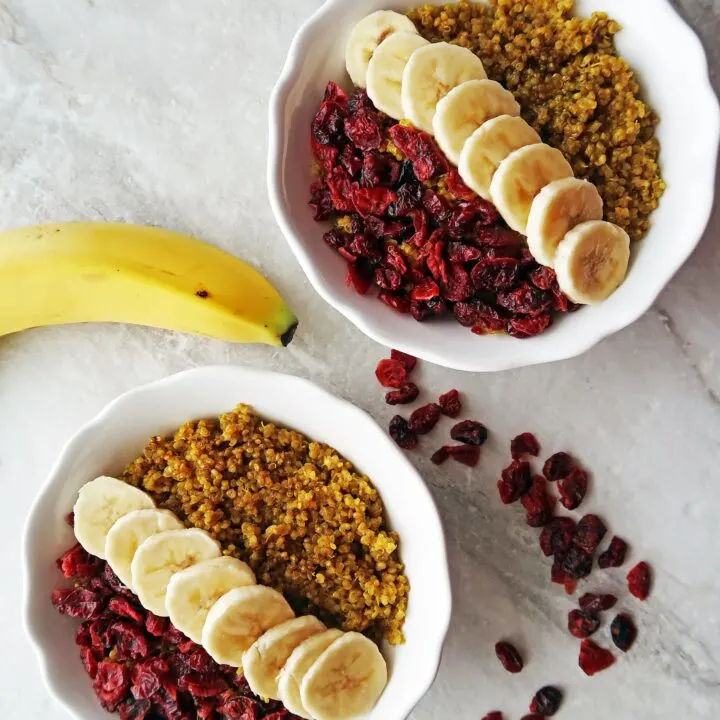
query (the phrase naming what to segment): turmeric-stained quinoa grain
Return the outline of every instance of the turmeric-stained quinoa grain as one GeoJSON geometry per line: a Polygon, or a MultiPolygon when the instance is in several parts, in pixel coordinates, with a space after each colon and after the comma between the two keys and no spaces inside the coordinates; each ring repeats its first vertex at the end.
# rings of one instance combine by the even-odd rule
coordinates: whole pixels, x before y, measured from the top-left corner
{"type": "Polygon", "coordinates": [[[577,175],[596,184],[605,204],[605,218],[624,228],[633,240],[642,239],[649,227],[649,216],[656,207],[665,188],[658,165],[659,144],[653,132],[658,120],[651,109],[640,97],[640,89],[628,64],[617,54],[613,37],[621,27],[604,13],[595,13],[589,18],[572,17],[573,0],[491,0],[488,4],[462,2],[443,5],[424,5],[408,13],[422,35],[431,41],[445,41],[468,47],[481,57],[488,75],[514,93],[522,108],[522,114],[547,143],[562,150],[577,175]]]}
{"type": "Polygon", "coordinates": [[[250,563],[260,582],[284,593],[297,612],[312,612],[331,625],[363,632],[376,639],[384,638],[394,645],[403,642],[402,627],[406,613],[409,585],[399,558],[397,535],[386,528],[380,496],[371,482],[329,446],[308,440],[302,434],[262,420],[245,404],[213,421],[186,422],[171,438],[153,437],[140,457],[129,465],[122,479],[147,491],[160,507],[172,510],[187,524],[207,530],[223,545],[224,552],[250,563]]]}

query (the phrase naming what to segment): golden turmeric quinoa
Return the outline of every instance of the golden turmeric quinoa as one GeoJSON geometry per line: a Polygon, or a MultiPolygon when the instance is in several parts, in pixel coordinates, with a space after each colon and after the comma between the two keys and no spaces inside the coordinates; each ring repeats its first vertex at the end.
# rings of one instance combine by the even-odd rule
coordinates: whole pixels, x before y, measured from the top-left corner
{"type": "Polygon", "coordinates": [[[208,530],[222,545],[225,553],[246,561],[256,573],[258,582],[282,591],[297,612],[312,612],[332,626],[363,632],[377,640],[384,638],[394,645],[403,642],[402,627],[406,613],[409,585],[399,558],[398,536],[386,527],[380,495],[370,481],[329,446],[309,440],[299,433],[263,420],[247,404],[216,419],[185,423],[171,438],[153,437],[141,455],[127,467],[122,479],[147,491],[159,506],[174,511],[186,524],[208,530]]]}
{"type": "Polygon", "coordinates": [[[501,83],[514,94],[521,106],[523,116],[538,132],[544,141],[562,151],[578,176],[587,179],[596,185],[605,203],[605,218],[624,228],[633,240],[641,239],[649,229],[649,216],[656,207],[665,188],[658,165],[659,143],[653,134],[658,118],[640,96],[640,88],[630,67],[617,53],[613,37],[621,27],[604,13],[594,13],[589,19],[572,16],[574,0],[491,0],[488,4],[460,2],[441,5],[424,5],[408,13],[422,35],[430,41],[446,41],[469,48],[482,59],[489,78],[501,83]]]}

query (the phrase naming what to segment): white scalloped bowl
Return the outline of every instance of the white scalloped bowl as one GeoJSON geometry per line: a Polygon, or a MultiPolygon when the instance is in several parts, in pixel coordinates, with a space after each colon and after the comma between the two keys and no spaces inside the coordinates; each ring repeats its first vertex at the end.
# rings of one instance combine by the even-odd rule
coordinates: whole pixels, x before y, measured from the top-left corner
{"type": "Polygon", "coordinates": [[[546,333],[524,341],[505,336],[478,337],[451,320],[419,324],[407,315],[398,315],[373,297],[362,297],[345,286],[345,262],[322,242],[323,226],[314,222],[307,204],[311,174],[309,127],[329,79],[349,88],[351,84],[344,68],[344,45],[350,29],[363,16],[378,9],[406,10],[423,3],[419,0],[329,0],[302,27],[295,38],[270,103],[269,195],[276,219],[299,262],[317,292],[368,336],[387,346],[394,347],[443,366],[470,371],[496,371],[573,357],[587,350],[603,338],[631,324],[646,312],[698,243],[708,221],[713,201],[717,150],[720,133],[720,110],[708,77],[707,61],[700,41],[666,0],[578,0],[576,12],[584,16],[596,10],[606,11],[625,28],[616,37],[619,50],[638,73],[648,99],[661,118],[657,133],[661,144],[662,171],[668,188],[652,219],[652,230],[634,249],[631,268],[625,283],[604,303],[562,318],[546,333]]]}
{"type": "Polygon", "coordinates": [[[74,542],[72,531],[64,521],[81,486],[96,475],[117,473],[141,452],[150,436],[167,434],[189,419],[218,416],[241,402],[251,404],[259,414],[333,446],[372,479],[382,496],[389,523],[401,537],[401,554],[411,586],[404,645],[384,648],[390,671],[388,686],[367,720],[404,720],[431,685],[436,674],[451,615],[451,593],[443,530],[434,502],[420,475],[387,435],[365,412],[301,378],[249,368],[218,366],[187,371],[130,391],[113,402],[69,441],[35,502],[26,525],[24,552],[26,629],[37,651],[47,688],[72,716],[84,720],[105,720],[108,716],[97,700],[78,657],[73,635],[79,622],[59,615],[50,603],[51,590],[62,581],[54,560],[74,542]]]}

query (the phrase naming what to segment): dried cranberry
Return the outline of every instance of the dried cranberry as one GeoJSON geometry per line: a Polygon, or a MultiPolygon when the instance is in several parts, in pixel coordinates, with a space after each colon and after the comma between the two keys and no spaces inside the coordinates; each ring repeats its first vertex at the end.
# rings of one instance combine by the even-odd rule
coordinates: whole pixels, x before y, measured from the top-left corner
{"type": "Polygon", "coordinates": [[[547,291],[552,289],[556,281],[556,276],[554,271],[552,268],[543,266],[538,267],[529,274],[530,281],[540,290],[547,291]]]}
{"type": "Polygon", "coordinates": [[[570,580],[570,579],[562,567],[562,560],[564,556],[556,555],[551,569],[551,582],[558,584],[564,584],[570,580]]]}
{"type": "Polygon", "coordinates": [[[419,390],[415,383],[409,382],[404,385],[399,389],[388,392],[385,397],[385,402],[390,405],[408,404],[416,400],[419,394],[419,390]]]}
{"type": "Polygon", "coordinates": [[[482,423],[469,420],[459,422],[453,426],[450,432],[451,439],[470,445],[482,446],[487,441],[488,435],[488,430],[482,423]]]}
{"type": "Polygon", "coordinates": [[[97,618],[105,607],[105,598],[99,593],[80,586],[74,588],[54,590],[51,597],[52,603],[60,613],[68,616],[85,620],[97,618]]]}
{"type": "Polygon", "coordinates": [[[443,294],[446,299],[452,302],[464,301],[470,298],[474,293],[474,289],[468,272],[462,265],[456,264],[450,264],[447,272],[448,280],[443,289],[443,294]]]}
{"type": "Polygon", "coordinates": [[[360,162],[361,174],[360,184],[365,187],[376,187],[382,184],[394,185],[399,177],[401,167],[399,162],[391,154],[372,151],[365,152],[360,162]]]}
{"type": "Polygon", "coordinates": [[[618,536],[614,536],[607,550],[600,554],[598,561],[599,567],[603,569],[610,567],[620,567],[625,561],[627,550],[627,543],[618,536]]]}
{"type": "Polygon", "coordinates": [[[129,685],[128,670],[121,664],[107,661],[103,661],[98,664],[96,676],[93,683],[93,687],[104,709],[109,712],[113,712],[126,695],[129,685]]]}
{"type": "Polygon", "coordinates": [[[605,525],[597,515],[593,514],[589,514],[581,518],[577,525],[574,542],[588,555],[592,555],[596,550],[605,535],[607,530],[605,525]]]}
{"type": "Polygon", "coordinates": [[[567,452],[558,452],[549,457],[543,465],[543,473],[547,480],[553,482],[567,476],[570,472],[574,465],[574,460],[567,452]]]}
{"type": "Polygon", "coordinates": [[[504,504],[511,504],[518,500],[532,486],[532,478],[530,466],[528,462],[514,460],[509,466],[503,469],[501,478],[498,482],[498,488],[501,499],[504,504]]]}
{"type": "Polygon", "coordinates": [[[92,556],[78,543],[63,554],[56,562],[57,567],[62,573],[65,578],[87,578],[92,577],[97,574],[100,568],[100,561],[92,556]]]}
{"type": "MultiPolygon", "coordinates": [[[[513,313],[517,313],[526,315],[537,316],[546,311],[550,305],[550,299],[548,294],[529,284],[525,284],[515,289],[505,292],[500,292],[497,297],[497,304],[513,313]]],[[[491,262],[499,263],[508,261],[496,260],[491,262]]],[[[515,266],[517,271],[518,265],[516,261],[515,266]]]]}
{"type": "Polygon", "coordinates": [[[389,434],[399,447],[410,450],[415,448],[418,443],[418,438],[416,433],[410,429],[408,422],[401,415],[397,415],[392,418],[389,427],[389,434]]]}
{"type": "Polygon", "coordinates": [[[358,232],[360,229],[359,222],[363,223],[365,229],[377,239],[395,237],[399,235],[405,230],[405,226],[401,223],[396,221],[389,221],[374,215],[370,215],[363,219],[359,216],[355,216],[358,220],[358,232]]]}
{"type": "Polygon", "coordinates": [[[439,396],[438,404],[443,414],[449,417],[454,418],[460,414],[462,406],[459,393],[455,388],[439,396]]]}
{"type": "Polygon", "coordinates": [[[144,613],[126,597],[114,596],[116,597],[111,598],[108,604],[108,610],[120,616],[128,618],[143,625],[145,618],[144,613]]]}
{"type": "Polygon", "coordinates": [[[484,720],[503,720],[503,716],[501,712],[497,711],[492,711],[488,713],[481,719],[484,720]]]}
{"type": "Polygon", "coordinates": [[[402,283],[402,278],[395,270],[389,269],[377,268],[374,273],[373,279],[376,285],[381,288],[392,291],[398,290],[402,283]]]}
{"type": "Polygon", "coordinates": [[[521,719],[522,720],[544,720],[544,716],[538,713],[532,713],[524,715],[521,719]]]}
{"type": "Polygon", "coordinates": [[[130,660],[143,659],[147,658],[150,652],[149,644],[147,638],[139,627],[135,624],[131,622],[123,620],[116,620],[111,624],[106,632],[108,638],[113,638],[109,644],[114,645],[116,653],[115,657],[119,660],[130,660]]]}
{"type": "MultiPolygon", "coordinates": [[[[381,215],[386,211],[389,206],[397,200],[397,195],[393,190],[381,187],[373,188],[363,188],[354,183],[351,189],[351,201],[353,206],[362,217],[366,217],[370,215],[381,215]]],[[[337,206],[336,201],[336,209],[341,210],[337,206]]]]}
{"type": "Polygon", "coordinates": [[[589,677],[608,668],[614,664],[615,659],[612,653],[608,650],[599,646],[589,639],[584,639],[581,644],[579,659],[579,666],[589,677]]]}
{"type": "Polygon", "coordinates": [[[378,113],[369,108],[361,108],[344,120],[344,131],[349,140],[358,148],[362,150],[373,150],[379,148],[383,140],[383,130],[378,113]]]}
{"type": "Polygon", "coordinates": [[[590,573],[592,569],[592,556],[589,555],[576,545],[572,545],[565,556],[562,558],[561,565],[562,569],[570,579],[581,579],[587,577],[590,573]]]}
{"type": "Polygon", "coordinates": [[[337,83],[330,81],[326,87],[323,100],[325,102],[333,102],[337,104],[341,107],[345,107],[348,102],[348,97],[346,93],[337,83]]]}
{"type": "Polygon", "coordinates": [[[477,199],[476,194],[463,181],[457,169],[452,168],[445,178],[448,191],[459,200],[464,201],[473,201],[477,199]]]}
{"type": "Polygon", "coordinates": [[[379,382],[383,387],[390,388],[400,388],[406,384],[408,371],[406,367],[400,360],[394,359],[384,359],[379,361],[375,371],[376,376],[379,382]]]}
{"type": "Polygon", "coordinates": [[[323,102],[314,117],[311,126],[312,136],[316,141],[322,145],[334,145],[338,143],[342,137],[343,133],[343,111],[336,103],[330,102],[323,102]]]}
{"type": "Polygon", "coordinates": [[[521,503],[526,511],[526,523],[532,527],[541,527],[547,525],[552,519],[552,511],[554,502],[548,496],[546,488],[547,482],[543,475],[535,475],[532,480],[532,484],[530,488],[521,498],[521,503]]]}
{"type": "Polygon", "coordinates": [[[506,670],[511,673],[519,673],[523,668],[523,662],[521,657],[514,645],[506,641],[502,641],[495,644],[495,651],[498,658],[506,670]]]}
{"type": "Polygon", "coordinates": [[[544,554],[548,557],[554,555],[564,556],[571,546],[575,531],[575,521],[571,518],[564,517],[560,518],[554,518],[549,524],[544,527],[540,537],[540,544],[544,554]]]}
{"type": "Polygon", "coordinates": [[[387,291],[382,290],[378,292],[377,296],[380,300],[393,309],[402,314],[410,313],[410,300],[406,295],[393,294],[387,291]]]}
{"type": "Polygon", "coordinates": [[[427,278],[415,286],[411,291],[410,296],[413,301],[420,301],[429,300],[440,295],[440,289],[437,283],[432,278],[427,278]]]}
{"type": "Polygon", "coordinates": [[[651,587],[651,571],[649,565],[644,561],[639,563],[633,568],[629,572],[627,576],[628,588],[631,594],[642,601],[646,600],[649,595],[651,587]]]}
{"type": "Polygon", "coordinates": [[[447,307],[445,302],[440,296],[426,301],[412,301],[410,305],[410,313],[416,321],[421,322],[429,318],[442,315],[446,312],[447,307]]]}
{"type": "Polygon", "coordinates": [[[364,108],[374,108],[374,107],[367,94],[363,89],[356,89],[354,93],[347,99],[347,107],[350,113],[355,113],[364,108]]]}
{"type": "Polygon", "coordinates": [[[495,292],[511,288],[516,284],[519,266],[516,260],[505,258],[487,259],[479,261],[472,269],[471,277],[474,285],[477,290],[489,290],[495,292]]]}
{"type": "Polygon", "coordinates": [[[420,209],[422,201],[423,188],[418,182],[408,182],[397,188],[397,199],[387,210],[387,214],[391,217],[396,217],[409,216],[413,217],[416,233],[410,241],[420,246],[427,237],[427,221],[424,210],[420,209]],[[425,230],[424,235],[418,228],[418,223],[425,219],[425,230]]]}
{"type": "Polygon", "coordinates": [[[442,446],[436,451],[432,455],[430,459],[435,465],[439,465],[445,462],[450,456],[447,447],[449,446],[442,446]]]}
{"type": "Polygon", "coordinates": [[[71,512],[70,512],[66,514],[64,519],[67,525],[69,525],[71,528],[75,526],[74,525],[75,520],[74,513],[72,510],[71,512]]]}
{"type": "Polygon", "coordinates": [[[559,479],[557,484],[561,502],[566,509],[570,510],[575,510],[582,502],[586,494],[588,482],[588,474],[584,470],[574,467],[566,477],[559,479]]]}
{"type": "Polygon", "coordinates": [[[92,680],[96,677],[98,664],[93,649],[89,647],[81,647],[80,650],[81,661],[86,672],[92,680]]]}
{"type": "Polygon", "coordinates": [[[402,254],[394,244],[387,244],[385,248],[386,256],[384,261],[387,266],[395,270],[400,276],[404,276],[408,271],[407,262],[402,254]]]}
{"type": "Polygon", "coordinates": [[[540,446],[538,441],[532,433],[526,432],[514,437],[510,446],[513,459],[520,459],[525,455],[537,456],[540,450],[540,446]]]}
{"type": "Polygon", "coordinates": [[[223,677],[216,673],[208,673],[204,674],[194,673],[189,673],[179,679],[178,685],[178,689],[189,692],[194,697],[204,698],[218,695],[226,690],[228,686],[227,682],[223,677]]]}
{"type": "Polygon", "coordinates": [[[262,707],[259,702],[247,697],[231,697],[224,700],[222,704],[217,709],[218,713],[224,716],[229,720],[260,720],[262,711],[262,707]]]}
{"type": "Polygon", "coordinates": [[[472,445],[457,445],[453,446],[447,445],[440,449],[449,457],[452,457],[454,460],[470,467],[475,467],[479,461],[480,453],[480,448],[472,445]]]}
{"type": "Polygon", "coordinates": [[[580,605],[582,609],[591,612],[599,612],[607,610],[613,607],[617,603],[617,598],[611,594],[599,594],[585,593],[580,599],[580,605]]]}
{"type": "Polygon", "coordinates": [[[435,239],[431,236],[426,246],[427,252],[427,256],[426,261],[428,269],[436,281],[442,285],[446,285],[449,279],[447,264],[443,256],[443,241],[440,239],[435,239]]]}
{"type": "Polygon", "coordinates": [[[568,629],[571,635],[578,638],[585,638],[590,636],[596,632],[600,625],[600,617],[595,613],[584,610],[573,609],[568,615],[568,629]]]}
{"type": "Polygon", "coordinates": [[[145,623],[146,631],[151,635],[157,637],[162,637],[167,630],[169,623],[168,618],[156,616],[151,612],[148,611],[145,623]]]}
{"type": "Polygon", "coordinates": [[[449,204],[441,195],[430,189],[426,189],[423,193],[422,202],[425,209],[433,220],[439,225],[444,225],[451,213],[451,209],[449,204]]]}
{"type": "Polygon", "coordinates": [[[412,372],[416,366],[417,362],[417,358],[411,355],[395,349],[391,349],[391,359],[400,361],[405,367],[408,373],[408,374],[412,372]]]}
{"type": "Polygon", "coordinates": [[[405,125],[398,124],[389,128],[389,134],[393,143],[413,164],[414,173],[420,182],[425,182],[434,176],[447,170],[447,161],[432,137],[426,133],[405,125]]]}
{"type": "Polygon", "coordinates": [[[161,676],[169,671],[167,665],[161,658],[154,658],[148,662],[136,664],[132,669],[131,674],[132,683],[131,692],[134,698],[140,700],[144,700],[152,698],[161,688],[161,676]]]}
{"type": "Polygon", "coordinates": [[[334,205],[330,191],[324,180],[311,190],[311,197],[308,203],[313,212],[313,220],[320,221],[326,220],[332,216],[335,211],[334,205]]]}
{"type": "Polygon", "coordinates": [[[448,245],[448,259],[453,263],[464,263],[473,262],[479,259],[482,255],[481,250],[475,246],[465,244],[458,242],[450,242],[448,245]]]}
{"type": "Polygon", "coordinates": [[[346,285],[353,288],[358,294],[365,295],[371,286],[372,275],[370,273],[367,265],[358,261],[349,263],[348,266],[346,280],[346,285]]]}
{"type": "Polygon", "coordinates": [[[439,406],[434,403],[429,403],[415,410],[411,415],[409,421],[409,426],[412,431],[420,435],[427,434],[432,430],[439,420],[441,416],[441,411],[439,406]]]}
{"type": "Polygon", "coordinates": [[[633,644],[637,636],[637,629],[632,619],[626,614],[621,613],[615,617],[611,624],[611,636],[614,644],[623,652],[627,652],[633,644]]]}
{"type": "Polygon", "coordinates": [[[518,339],[526,339],[543,333],[552,323],[552,316],[548,311],[531,317],[515,316],[510,319],[506,328],[508,335],[518,339]]]}
{"type": "Polygon", "coordinates": [[[535,695],[531,703],[529,708],[532,713],[537,713],[544,717],[552,717],[558,710],[562,702],[563,696],[562,692],[557,688],[553,686],[544,686],[535,695]]]}

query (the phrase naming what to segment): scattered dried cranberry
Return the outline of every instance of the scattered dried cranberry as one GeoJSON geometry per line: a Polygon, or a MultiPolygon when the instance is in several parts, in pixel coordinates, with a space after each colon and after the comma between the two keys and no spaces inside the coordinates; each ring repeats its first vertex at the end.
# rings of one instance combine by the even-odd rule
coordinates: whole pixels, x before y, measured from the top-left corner
{"type": "Polygon", "coordinates": [[[617,600],[616,596],[609,594],[604,594],[584,593],[579,600],[580,607],[584,610],[596,613],[610,609],[616,604],[617,600]]]}
{"type": "Polygon", "coordinates": [[[555,715],[559,708],[562,702],[563,696],[562,692],[557,688],[553,686],[544,686],[535,695],[529,707],[531,713],[537,713],[544,717],[549,717],[555,715]]]}
{"type": "Polygon", "coordinates": [[[587,491],[588,481],[588,473],[579,468],[574,467],[567,476],[558,480],[558,491],[560,495],[560,501],[567,510],[574,510],[581,504],[587,491]]]}
{"type": "Polygon", "coordinates": [[[407,404],[411,403],[416,400],[419,394],[419,389],[415,383],[409,382],[404,385],[399,389],[388,392],[385,397],[385,402],[390,405],[407,404]]]}
{"type": "Polygon", "coordinates": [[[552,513],[554,502],[549,496],[546,489],[547,482],[543,475],[535,475],[532,480],[532,484],[530,488],[521,498],[521,503],[526,511],[526,523],[532,527],[542,527],[547,525],[552,519],[552,513]]]}
{"type": "Polygon", "coordinates": [[[438,400],[438,404],[443,414],[449,417],[454,418],[458,416],[462,410],[462,406],[459,393],[456,389],[453,389],[441,395],[438,400]]]}
{"type": "Polygon", "coordinates": [[[543,468],[543,473],[547,480],[553,482],[567,476],[570,472],[574,464],[573,458],[566,452],[559,452],[554,454],[545,461],[543,468]]]}
{"type": "Polygon", "coordinates": [[[540,266],[531,272],[529,275],[531,281],[539,290],[551,290],[556,280],[556,274],[551,268],[544,266],[540,266]]]}
{"type": "Polygon", "coordinates": [[[532,433],[526,432],[515,437],[511,442],[511,452],[513,459],[518,460],[522,458],[525,455],[537,456],[540,450],[540,446],[538,441],[532,433]]]}
{"type": "Polygon", "coordinates": [[[545,556],[559,555],[564,556],[571,546],[574,536],[576,523],[572,518],[564,517],[559,517],[553,519],[549,524],[544,527],[540,537],[540,546],[545,556]]]}
{"type": "Polygon", "coordinates": [[[389,434],[399,447],[409,450],[414,449],[418,443],[418,438],[416,433],[411,430],[407,421],[401,415],[397,415],[392,418],[389,427],[389,434]]]}
{"type": "Polygon", "coordinates": [[[453,426],[450,432],[451,439],[470,445],[482,446],[486,442],[488,435],[488,430],[483,424],[475,421],[468,420],[462,421],[453,426]]]}
{"type": "Polygon", "coordinates": [[[568,629],[571,635],[577,638],[585,638],[590,636],[596,632],[600,625],[600,617],[595,613],[589,611],[574,609],[568,613],[568,629]]]}
{"type": "Polygon", "coordinates": [[[591,573],[592,567],[592,557],[586,553],[577,545],[573,545],[561,561],[562,568],[568,577],[572,579],[581,579],[586,577],[591,573]]]}
{"type": "Polygon", "coordinates": [[[528,491],[532,484],[532,477],[529,462],[514,460],[511,464],[503,470],[501,478],[498,482],[498,488],[501,499],[504,504],[511,504],[518,500],[524,493],[528,491]]]}
{"type": "Polygon", "coordinates": [[[410,430],[420,435],[427,434],[432,430],[439,420],[441,416],[441,411],[439,406],[434,403],[429,403],[415,410],[411,415],[409,421],[409,426],[410,430]]]}
{"type": "Polygon", "coordinates": [[[627,652],[633,644],[637,636],[637,629],[632,619],[626,614],[621,613],[611,622],[611,636],[614,644],[623,652],[627,652]]]}
{"type": "Polygon", "coordinates": [[[582,642],[579,657],[579,666],[588,676],[592,676],[608,668],[614,664],[615,658],[612,653],[608,650],[599,646],[590,639],[584,639],[582,642]]]}
{"type": "Polygon", "coordinates": [[[484,720],[503,720],[503,716],[501,712],[497,711],[493,711],[488,713],[481,719],[484,720]]]}
{"type": "Polygon", "coordinates": [[[521,719],[522,720],[544,720],[544,716],[538,713],[532,713],[524,715],[521,719]]]}
{"type": "Polygon", "coordinates": [[[430,459],[436,465],[440,465],[444,463],[449,457],[448,446],[443,446],[433,453],[430,459]]]}
{"type": "Polygon", "coordinates": [[[593,514],[588,514],[581,518],[577,525],[574,542],[588,555],[593,555],[606,533],[607,529],[605,525],[597,515],[593,514]]]}
{"type": "Polygon", "coordinates": [[[627,576],[628,587],[631,594],[642,601],[646,600],[649,596],[651,585],[651,571],[649,565],[644,561],[639,563],[633,568],[629,572],[627,576]]]}
{"type": "Polygon", "coordinates": [[[610,545],[607,550],[600,554],[598,561],[599,567],[604,569],[610,567],[620,567],[625,561],[627,549],[627,543],[621,538],[614,536],[611,541],[610,545]]]}
{"type": "Polygon", "coordinates": [[[498,658],[506,670],[511,673],[519,673],[523,668],[523,662],[521,657],[514,645],[506,641],[502,641],[495,644],[495,651],[498,658]]]}
{"type": "Polygon", "coordinates": [[[104,709],[112,713],[117,707],[124,697],[129,686],[129,681],[128,672],[124,665],[113,662],[103,661],[98,664],[97,669],[96,676],[93,683],[93,687],[104,709]]]}
{"type": "Polygon", "coordinates": [[[383,359],[378,364],[375,371],[376,376],[381,385],[388,388],[400,388],[407,383],[407,369],[405,365],[398,360],[388,359],[383,359]]]}
{"type": "Polygon", "coordinates": [[[472,445],[457,445],[453,446],[445,446],[440,449],[459,463],[472,467],[476,466],[479,461],[480,455],[480,448],[472,445]]]}
{"type": "Polygon", "coordinates": [[[395,349],[391,349],[391,359],[400,361],[405,367],[408,373],[408,374],[412,372],[416,366],[417,362],[417,358],[411,355],[405,353],[395,349]]]}

